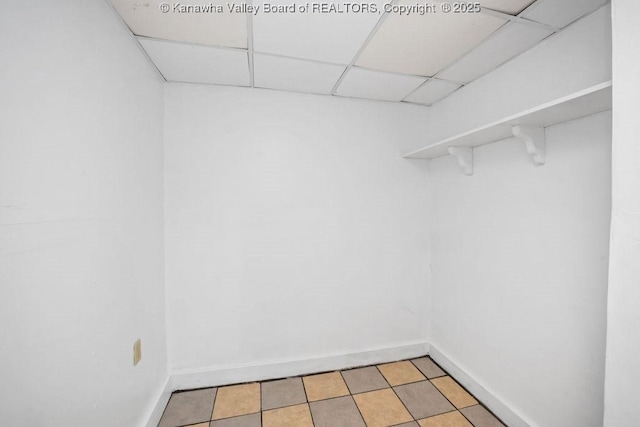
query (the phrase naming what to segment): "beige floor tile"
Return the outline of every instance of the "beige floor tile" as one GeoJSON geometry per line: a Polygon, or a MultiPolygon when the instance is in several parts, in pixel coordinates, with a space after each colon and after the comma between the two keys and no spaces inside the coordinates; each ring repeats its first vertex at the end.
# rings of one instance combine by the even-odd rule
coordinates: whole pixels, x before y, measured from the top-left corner
{"type": "Polygon", "coordinates": [[[308,404],[302,404],[263,412],[262,421],[262,427],[313,427],[313,424],[308,404]]]}
{"type": "Polygon", "coordinates": [[[426,379],[418,369],[409,361],[403,361],[386,364],[378,365],[378,368],[391,386],[395,386],[414,382],[421,381],[426,379]]]}
{"type": "Polygon", "coordinates": [[[478,401],[449,376],[432,379],[431,381],[446,398],[458,408],[463,408],[478,404],[478,401]]]}
{"type": "Polygon", "coordinates": [[[349,395],[349,391],[342,377],[339,372],[332,372],[330,373],[322,374],[303,377],[303,381],[307,396],[308,402],[349,395]]]}
{"type": "Polygon", "coordinates": [[[222,387],[218,389],[212,415],[213,420],[259,412],[261,410],[260,401],[260,383],[251,383],[232,386],[222,387]]]}
{"type": "Polygon", "coordinates": [[[414,420],[392,389],[383,389],[376,391],[354,395],[353,397],[368,427],[385,427],[410,422],[414,420]]]}
{"type": "Polygon", "coordinates": [[[421,427],[474,427],[460,412],[456,411],[439,415],[421,420],[418,421],[421,427]]]}

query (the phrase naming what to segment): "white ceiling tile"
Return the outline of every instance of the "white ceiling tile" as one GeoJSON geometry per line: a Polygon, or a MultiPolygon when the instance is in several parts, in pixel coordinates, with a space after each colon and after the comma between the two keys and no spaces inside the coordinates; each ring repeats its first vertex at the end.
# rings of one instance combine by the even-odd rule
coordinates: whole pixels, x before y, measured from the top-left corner
{"type": "Polygon", "coordinates": [[[185,3],[156,0],[133,1],[129,0],[111,0],[114,6],[135,35],[162,39],[212,45],[241,48],[247,48],[247,15],[243,13],[230,13],[227,4],[232,4],[225,1],[217,0],[195,3],[191,2],[185,3]],[[205,7],[214,12],[183,12],[187,8],[197,6],[205,7]],[[168,11],[163,13],[161,8],[168,4],[168,11]],[[224,12],[217,11],[220,6],[224,12]]]}
{"type": "Polygon", "coordinates": [[[430,105],[444,98],[460,87],[461,85],[439,80],[430,80],[420,88],[405,98],[406,101],[411,102],[428,105],[430,105]]]}
{"type": "MultiPolygon", "coordinates": [[[[263,9],[253,19],[254,48],[256,52],[270,53],[342,64],[349,64],[376,24],[381,15],[377,13],[321,13],[317,12],[302,13],[297,11],[293,13],[266,13],[264,9],[264,3],[256,0],[255,5],[262,5],[263,9]]],[[[300,6],[306,2],[287,0],[275,0],[268,3],[300,6]]],[[[338,6],[345,10],[347,6],[342,2],[330,2],[325,4],[338,6]]],[[[307,3],[312,5],[322,3],[307,3]]]]}
{"type": "Polygon", "coordinates": [[[246,52],[241,50],[224,49],[153,40],[138,39],[152,60],[167,80],[172,81],[247,86],[249,85],[249,76],[248,57],[246,52]]]}
{"type": "MultiPolygon", "coordinates": [[[[357,65],[374,69],[418,75],[432,76],[474,47],[505,23],[506,20],[482,13],[466,13],[462,14],[437,12],[433,13],[404,15],[391,13],[379,29],[357,61],[357,65]]],[[[407,4],[411,0],[406,0],[400,3],[407,4]]]]}
{"type": "Polygon", "coordinates": [[[511,22],[497,31],[479,46],[439,74],[438,77],[449,80],[461,82],[469,82],[491,71],[508,60],[529,49],[551,34],[551,30],[515,22],[511,22]]]}
{"type": "Polygon", "coordinates": [[[560,28],[564,27],[584,15],[594,10],[600,5],[607,2],[604,0],[540,0],[521,16],[525,18],[560,28]]]}
{"type": "Polygon", "coordinates": [[[392,101],[400,101],[407,95],[426,80],[419,77],[398,75],[375,71],[352,68],[345,77],[337,90],[337,94],[343,96],[392,101]]]}
{"type": "Polygon", "coordinates": [[[513,15],[516,15],[525,9],[536,0],[481,0],[480,3],[484,7],[502,12],[513,15]]]}
{"type": "Polygon", "coordinates": [[[345,66],[330,65],[307,61],[258,54],[254,54],[254,83],[256,87],[268,88],[319,94],[330,94],[333,87],[345,70],[345,66]]]}

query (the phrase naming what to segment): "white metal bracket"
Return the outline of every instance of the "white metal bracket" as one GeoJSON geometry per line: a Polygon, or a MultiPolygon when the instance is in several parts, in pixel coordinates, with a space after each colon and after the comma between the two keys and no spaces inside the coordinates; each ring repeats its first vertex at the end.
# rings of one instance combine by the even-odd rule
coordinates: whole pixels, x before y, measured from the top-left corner
{"type": "Polygon", "coordinates": [[[513,135],[517,138],[522,140],[525,144],[527,151],[532,157],[534,164],[539,166],[544,164],[546,160],[545,155],[545,131],[543,127],[537,126],[517,125],[512,127],[513,135]]]}
{"type": "Polygon", "coordinates": [[[473,175],[473,149],[470,147],[448,147],[448,153],[456,157],[457,157],[459,164],[461,168],[466,175],[473,175]]]}

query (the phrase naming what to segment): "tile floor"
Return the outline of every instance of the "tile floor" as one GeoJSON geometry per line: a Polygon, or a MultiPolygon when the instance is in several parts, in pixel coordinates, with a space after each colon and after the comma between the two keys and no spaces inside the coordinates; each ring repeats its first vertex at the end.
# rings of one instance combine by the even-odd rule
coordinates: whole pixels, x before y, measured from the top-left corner
{"type": "Polygon", "coordinates": [[[505,427],[502,423],[486,409],[470,394],[428,357],[314,375],[179,392],[172,394],[158,427],[390,427],[505,427]]]}

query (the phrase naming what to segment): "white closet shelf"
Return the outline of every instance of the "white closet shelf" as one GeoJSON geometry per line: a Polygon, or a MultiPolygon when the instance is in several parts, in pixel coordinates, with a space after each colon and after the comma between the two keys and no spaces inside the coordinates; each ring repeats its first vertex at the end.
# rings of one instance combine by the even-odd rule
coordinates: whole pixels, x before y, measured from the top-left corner
{"type": "Polygon", "coordinates": [[[513,126],[521,126],[546,127],[576,119],[600,112],[610,110],[612,105],[612,82],[608,81],[571,94],[505,118],[448,138],[431,143],[424,147],[406,154],[402,157],[416,159],[428,159],[443,156],[449,154],[449,147],[476,147],[508,138],[514,136],[513,126]]]}

